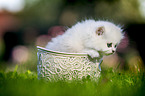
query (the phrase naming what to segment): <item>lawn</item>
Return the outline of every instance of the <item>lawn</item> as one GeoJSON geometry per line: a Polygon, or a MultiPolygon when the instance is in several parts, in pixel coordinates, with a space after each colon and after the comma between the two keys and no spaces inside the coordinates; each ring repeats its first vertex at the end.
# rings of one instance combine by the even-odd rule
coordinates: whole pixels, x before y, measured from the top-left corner
{"type": "Polygon", "coordinates": [[[145,94],[144,87],[145,89],[145,76],[144,72],[132,73],[133,72],[120,71],[122,72],[115,71],[112,69],[102,70],[101,76],[97,82],[96,81],[92,81],[88,79],[84,79],[80,81],[72,81],[70,82],[66,81],[48,82],[50,81],[38,80],[37,77],[37,72],[33,72],[29,70],[28,70],[25,72],[17,72],[17,67],[19,66],[16,66],[14,70],[8,72],[0,71],[0,96],[144,96],[145,94]]]}

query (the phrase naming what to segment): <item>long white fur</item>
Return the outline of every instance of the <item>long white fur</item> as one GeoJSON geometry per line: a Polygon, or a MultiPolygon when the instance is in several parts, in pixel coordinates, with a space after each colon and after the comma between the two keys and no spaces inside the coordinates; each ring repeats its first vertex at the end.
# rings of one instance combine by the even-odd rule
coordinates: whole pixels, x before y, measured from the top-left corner
{"type": "Polygon", "coordinates": [[[84,20],[86,21],[79,22],[70,28],[62,35],[57,36],[56,38],[53,38],[51,42],[48,42],[48,45],[47,43],[46,48],[51,50],[63,52],[76,53],[85,53],[89,54],[92,58],[100,56],[99,51],[106,53],[105,54],[111,54],[113,49],[115,52],[116,48],[114,47],[108,48],[107,45],[107,43],[111,42],[113,47],[115,44],[119,44],[121,40],[123,37],[122,29],[114,24],[110,22],[106,21],[102,21],[88,20],[84,20]],[[100,27],[104,28],[104,33],[101,35],[96,34],[96,30],[98,30],[98,28],[102,28],[100,27]]]}

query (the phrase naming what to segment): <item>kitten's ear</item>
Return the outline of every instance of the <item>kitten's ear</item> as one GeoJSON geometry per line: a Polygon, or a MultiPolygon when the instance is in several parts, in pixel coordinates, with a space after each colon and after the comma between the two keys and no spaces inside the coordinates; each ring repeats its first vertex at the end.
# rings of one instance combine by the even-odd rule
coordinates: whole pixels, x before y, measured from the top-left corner
{"type": "Polygon", "coordinates": [[[103,34],[105,31],[105,30],[104,26],[101,26],[97,28],[96,33],[98,36],[103,35],[103,34]]]}

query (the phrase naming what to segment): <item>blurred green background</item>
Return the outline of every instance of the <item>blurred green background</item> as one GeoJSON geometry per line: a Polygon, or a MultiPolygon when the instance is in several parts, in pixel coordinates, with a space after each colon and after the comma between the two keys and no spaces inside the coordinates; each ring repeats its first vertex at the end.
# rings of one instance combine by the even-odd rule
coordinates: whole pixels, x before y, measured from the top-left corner
{"type": "Polygon", "coordinates": [[[26,96],[38,96],[42,95],[59,96],[109,96],[145,96],[144,87],[145,89],[145,73],[144,69],[145,59],[145,45],[144,41],[145,23],[145,0],[0,0],[0,96],[26,96]],[[43,81],[37,79],[37,50],[36,46],[40,46],[44,47],[52,38],[58,35],[63,34],[67,27],[71,27],[74,23],[85,19],[105,20],[113,22],[118,25],[122,26],[124,30],[125,34],[125,38],[123,39],[118,47],[117,52],[113,55],[105,57],[102,64],[102,70],[101,75],[98,82],[93,82],[88,79],[80,81],[64,82],[65,81],[53,82],[47,82],[43,81]]]}
{"type": "Polygon", "coordinates": [[[36,46],[40,46],[44,47],[51,38],[56,36],[66,28],[62,26],[70,27],[77,22],[85,19],[106,20],[110,21],[122,26],[124,30],[125,34],[125,38],[121,43],[117,50],[116,54],[112,55],[113,56],[104,57],[104,61],[102,65],[104,69],[110,67],[115,70],[122,71],[128,71],[136,73],[140,72],[144,70],[144,55],[145,53],[143,48],[145,47],[143,34],[145,30],[140,30],[145,28],[145,0],[0,0],[0,70],[7,71],[14,70],[14,66],[17,65],[19,66],[18,69],[21,72],[28,70],[37,72],[37,51],[36,46]]]}

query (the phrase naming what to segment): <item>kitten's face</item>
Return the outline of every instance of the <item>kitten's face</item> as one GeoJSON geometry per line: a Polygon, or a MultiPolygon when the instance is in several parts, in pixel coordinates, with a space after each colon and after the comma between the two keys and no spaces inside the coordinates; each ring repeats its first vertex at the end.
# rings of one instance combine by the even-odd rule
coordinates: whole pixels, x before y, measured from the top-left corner
{"type": "Polygon", "coordinates": [[[114,53],[115,53],[115,52],[117,48],[118,43],[115,43],[110,42],[106,43],[106,44],[102,49],[103,56],[104,55],[110,55],[114,53]]]}
{"type": "Polygon", "coordinates": [[[114,53],[115,53],[115,52],[117,48],[117,46],[120,42],[123,37],[123,35],[121,31],[121,28],[118,27],[111,23],[101,22],[102,24],[102,26],[97,28],[96,32],[97,36],[97,38],[100,38],[98,39],[97,40],[98,45],[97,43],[98,52],[99,50],[102,54],[103,52],[103,55],[110,55],[114,53]]]}
{"type": "Polygon", "coordinates": [[[114,53],[115,53],[116,50],[119,43],[120,42],[110,42],[107,40],[102,40],[100,45],[96,47],[98,48],[97,52],[98,51],[103,55],[110,55],[114,53]]]}

